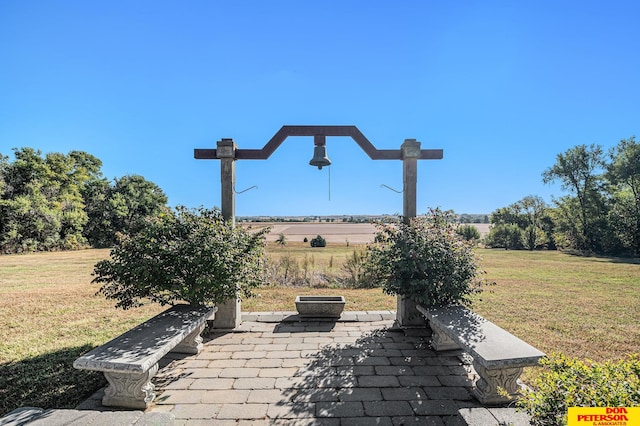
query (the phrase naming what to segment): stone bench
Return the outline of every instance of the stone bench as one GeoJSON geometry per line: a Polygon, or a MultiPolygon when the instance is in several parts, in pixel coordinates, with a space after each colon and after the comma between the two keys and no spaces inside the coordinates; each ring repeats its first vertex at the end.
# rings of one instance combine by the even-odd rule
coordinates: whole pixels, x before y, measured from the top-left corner
{"type": "Polygon", "coordinates": [[[109,384],[102,400],[103,406],[114,406],[141,409],[146,409],[155,397],[154,386],[150,381],[158,370],[158,361],[169,352],[196,354],[202,349],[202,340],[200,336],[206,325],[206,321],[212,318],[218,308],[200,306],[176,305],[99,347],[76,359],[73,365],[75,369],[102,371],[109,384]]]}
{"type": "Polygon", "coordinates": [[[473,357],[473,365],[479,377],[473,389],[474,396],[482,403],[487,405],[507,403],[512,398],[518,398],[522,384],[518,380],[524,367],[538,365],[538,362],[545,354],[517,337],[464,307],[456,306],[440,308],[425,308],[421,306],[417,306],[418,311],[428,320],[432,331],[431,347],[436,351],[462,349],[473,357]],[[503,389],[509,396],[501,394],[503,389]]]}

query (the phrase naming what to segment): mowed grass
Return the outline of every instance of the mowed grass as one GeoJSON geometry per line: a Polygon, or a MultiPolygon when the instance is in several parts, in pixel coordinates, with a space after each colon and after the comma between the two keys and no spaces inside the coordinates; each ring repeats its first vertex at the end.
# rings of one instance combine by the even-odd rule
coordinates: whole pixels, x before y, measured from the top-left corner
{"type": "Polygon", "coordinates": [[[600,361],[625,358],[627,354],[640,352],[640,260],[574,256],[555,251],[511,251],[486,249],[478,251],[488,278],[497,283],[484,292],[474,306],[476,311],[500,326],[547,353],[559,351],[572,356],[600,361]]]}
{"type": "Polygon", "coordinates": [[[135,310],[124,311],[115,309],[114,304],[95,294],[99,286],[90,284],[93,266],[97,261],[108,257],[109,250],[87,250],[83,251],[29,254],[23,255],[0,256],[0,416],[18,407],[31,406],[46,408],[72,408],[107,383],[100,373],[75,370],[72,366],[73,361],[83,353],[107,341],[161,311],[161,307],[152,305],[135,310]]]}
{"type": "MultiPolygon", "coordinates": [[[[109,250],[87,250],[83,251],[0,256],[0,416],[17,407],[29,405],[47,408],[73,407],[105,383],[100,374],[74,370],[71,363],[82,353],[109,340],[164,309],[156,305],[125,311],[113,308],[114,303],[94,294],[99,286],[90,284],[93,265],[108,256],[109,250]]],[[[597,360],[618,359],[640,351],[640,261],[577,257],[557,252],[533,252],[478,249],[488,279],[498,283],[489,288],[473,306],[477,312],[547,353],[559,351],[577,357],[597,360]]],[[[339,294],[347,297],[347,310],[395,310],[396,297],[384,295],[380,289],[310,288],[268,286],[257,290],[259,297],[242,302],[244,311],[295,310],[294,299],[297,294],[339,294]]],[[[340,273],[344,260],[358,247],[342,245],[314,248],[299,244],[288,244],[282,247],[270,243],[268,250],[273,260],[286,255],[311,264],[316,268],[340,273]]]]}

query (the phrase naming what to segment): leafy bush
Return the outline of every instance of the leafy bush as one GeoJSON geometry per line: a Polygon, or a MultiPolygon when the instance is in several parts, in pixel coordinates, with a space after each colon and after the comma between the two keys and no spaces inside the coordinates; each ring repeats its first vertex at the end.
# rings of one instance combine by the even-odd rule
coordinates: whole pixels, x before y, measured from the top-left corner
{"type": "Polygon", "coordinates": [[[516,404],[531,416],[531,424],[539,426],[546,425],[560,425],[567,424],[567,413],[568,407],[634,407],[640,405],[640,358],[637,354],[630,356],[626,361],[597,363],[589,361],[584,362],[567,357],[561,354],[553,354],[539,362],[546,368],[531,384],[534,390],[526,391],[524,395],[516,404]]]}
{"type": "Polygon", "coordinates": [[[435,209],[425,216],[412,219],[409,223],[379,224],[375,243],[368,246],[367,269],[375,281],[382,282],[385,293],[406,296],[418,304],[425,306],[443,306],[460,303],[467,305],[471,304],[470,296],[480,292],[484,283],[473,248],[473,243],[464,240],[456,232],[456,226],[451,213],[435,209]]]}
{"type": "Polygon", "coordinates": [[[251,295],[251,289],[263,283],[263,274],[265,234],[269,232],[268,228],[252,233],[240,227],[233,227],[231,223],[224,220],[218,209],[209,210],[201,208],[193,211],[179,206],[175,212],[168,209],[156,217],[147,219],[145,226],[136,234],[119,236],[119,243],[111,250],[111,259],[98,262],[95,266],[93,282],[103,284],[98,292],[109,298],[117,301],[116,307],[127,309],[141,305],[147,300],[164,304],[170,304],[176,301],[185,301],[191,304],[205,304],[220,303],[229,299],[251,295]]]}
{"type": "Polygon", "coordinates": [[[326,245],[326,241],[322,236],[318,235],[310,241],[311,248],[312,247],[325,247],[326,245]]]}
{"type": "Polygon", "coordinates": [[[466,240],[469,241],[478,241],[481,237],[480,233],[476,227],[472,225],[460,225],[455,231],[466,240]]]}
{"type": "Polygon", "coordinates": [[[512,249],[518,250],[524,248],[523,233],[522,229],[516,224],[499,224],[501,225],[492,226],[488,234],[485,239],[485,243],[486,247],[512,249]]]}

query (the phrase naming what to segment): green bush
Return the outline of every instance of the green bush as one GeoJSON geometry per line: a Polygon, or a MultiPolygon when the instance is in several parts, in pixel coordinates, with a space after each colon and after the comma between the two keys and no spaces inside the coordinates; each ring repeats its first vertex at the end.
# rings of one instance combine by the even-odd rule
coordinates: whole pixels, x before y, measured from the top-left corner
{"type": "Polygon", "coordinates": [[[142,305],[147,301],[170,304],[180,300],[194,305],[220,303],[229,299],[251,296],[251,289],[263,283],[265,235],[271,229],[267,228],[256,232],[250,232],[240,227],[233,227],[231,222],[225,221],[218,209],[206,209],[190,210],[179,206],[175,211],[167,209],[156,217],[147,219],[145,225],[137,234],[119,236],[119,243],[111,250],[111,259],[98,262],[95,266],[93,282],[103,284],[98,292],[110,299],[117,300],[116,306],[125,309],[142,305]]]}
{"type": "Polygon", "coordinates": [[[567,411],[569,407],[635,407],[640,405],[640,357],[636,354],[623,361],[598,363],[569,358],[561,354],[553,354],[539,362],[545,369],[531,384],[534,390],[526,391],[523,397],[516,403],[519,408],[527,412],[531,417],[531,424],[536,426],[551,425],[567,425],[567,411]]]}
{"type": "Polygon", "coordinates": [[[476,227],[472,225],[462,225],[457,228],[456,232],[466,240],[469,241],[478,241],[481,237],[480,233],[476,227]]]}
{"type": "Polygon", "coordinates": [[[310,241],[311,248],[312,247],[325,247],[326,245],[326,241],[322,236],[318,235],[310,241]]]}
{"type": "Polygon", "coordinates": [[[444,306],[454,304],[471,305],[471,295],[481,292],[484,282],[481,278],[481,272],[473,248],[473,243],[466,241],[456,233],[457,226],[453,221],[453,214],[436,209],[424,216],[412,219],[409,223],[379,224],[374,244],[368,246],[367,264],[366,269],[374,281],[382,282],[385,293],[406,296],[422,306],[444,306]]]}
{"type": "Polygon", "coordinates": [[[487,247],[496,248],[501,248],[519,250],[524,248],[523,230],[516,224],[501,224],[491,227],[489,233],[486,237],[484,242],[487,247]]]}

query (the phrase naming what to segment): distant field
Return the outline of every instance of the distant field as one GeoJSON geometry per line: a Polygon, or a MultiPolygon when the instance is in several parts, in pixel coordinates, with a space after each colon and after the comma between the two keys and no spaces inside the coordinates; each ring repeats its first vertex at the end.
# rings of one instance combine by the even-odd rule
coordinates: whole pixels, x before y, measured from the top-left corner
{"type": "MultiPolygon", "coordinates": [[[[267,241],[275,241],[282,233],[290,242],[301,242],[306,238],[311,239],[318,235],[322,235],[329,243],[338,243],[361,244],[373,241],[376,232],[376,228],[374,224],[366,223],[357,223],[341,222],[331,223],[283,222],[263,223],[265,222],[257,222],[253,223],[243,223],[242,226],[248,227],[261,228],[269,226],[273,229],[267,237],[267,241]]],[[[486,235],[489,231],[489,224],[470,224],[476,227],[482,236],[486,235]]]]}

